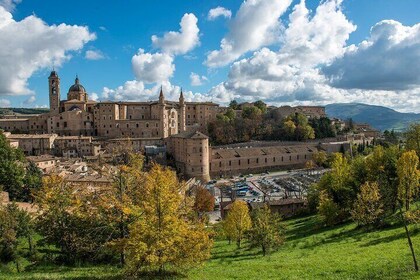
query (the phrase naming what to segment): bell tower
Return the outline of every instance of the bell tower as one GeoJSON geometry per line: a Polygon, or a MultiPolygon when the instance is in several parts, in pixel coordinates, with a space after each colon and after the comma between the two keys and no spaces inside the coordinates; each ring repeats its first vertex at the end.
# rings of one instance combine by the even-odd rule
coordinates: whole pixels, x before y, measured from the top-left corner
{"type": "Polygon", "coordinates": [[[49,83],[49,95],[50,113],[53,114],[59,114],[60,112],[60,79],[57,74],[56,71],[53,70],[50,75],[48,79],[49,83]]]}

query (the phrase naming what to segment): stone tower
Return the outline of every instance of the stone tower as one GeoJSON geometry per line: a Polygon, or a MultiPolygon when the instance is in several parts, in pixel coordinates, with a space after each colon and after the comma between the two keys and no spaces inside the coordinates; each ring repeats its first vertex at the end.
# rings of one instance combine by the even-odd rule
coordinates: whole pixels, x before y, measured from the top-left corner
{"type": "Polygon", "coordinates": [[[179,132],[187,131],[186,130],[186,122],[185,118],[186,114],[185,106],[185,102],[182,90],[181,88],[180,98],[179,96],[180,115],[180,123],[179,132]]]}
{"type": "Polygon", "coordinates": [[[49,95],[50,113],[53,114],[59,114],[60,112],[60,79],[57,74],[56,71],[53,70],[50,75],[48,79],[49,81],[49,95]]]}

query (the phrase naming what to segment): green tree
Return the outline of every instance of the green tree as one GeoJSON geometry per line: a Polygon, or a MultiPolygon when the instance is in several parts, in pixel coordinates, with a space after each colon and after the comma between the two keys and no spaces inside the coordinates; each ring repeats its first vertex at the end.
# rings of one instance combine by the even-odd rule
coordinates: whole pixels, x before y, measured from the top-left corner
{"type": "Polygon", "coordinates": [[[9,196],[11,200],[21,199],[23,195],[23,191],[25,172],[24,161],[24,157],[22,152],[20,149],[16,149],[10,146],[6,138],[3,134],[0,134],[0,186],[3,186],[3,190],[9,193],[9,196]]]}
{"type": "Polygon", "coordinates": [[[130,225],[130,235],[126,242],[127,260],[127,269],[129,273],[134,274],[146,269],[163,272],[168,268],[174,268],[187,267],[201,263],[210,256],[211,241],[208,234],[204,228],[204,225],[196,220],[188,218],[192,207],[186,201],[184,185],[178,182],[175,172],[157,165],[153,165],[151,170],[146,175],[141,204],[138,209],[133,211],[138,214],[135,222],[130,225]]]}
{"type": "Polygon", "coordinates": [[[351,212],[352,217],[354,221],[363,226],[370,225],[374,225],[378,224],[383,213],[383,206],[381,201],[381,197],[378,184],[375,182],[373,183],[367,182],[360,187],[360,192],[357,196],[357,199],[351,212]]]}
{"type": "Polygon", "coordinates": [[[15,263],[17,271],[20,272],[20,266],[19,259],[22,253],[18,248],[22,242],[22,238],[27,238],[29,243],[29,253],[33,253],[32,239],[33,233],[32,220],[28,213],[18,208],[13,202],[7,205],[0,205],[0,261],[4,263],[13,262],[15,263]]]}
{"type": "Polygon", "coordinates": [[[33,202],[33,194],[34,193],[39,190],[42,186],[42,176],[43,176],[42,172],[37,166],[34,162],[30,161],[29,162],[26,167],[26,170],[24,180],[24,186],[22,192],[21,198],[25,201],[33,202]]]}
{"type": "Polygon", "coordinates": [[[250,229],[252,224],[250,216],[248,207],[246,203],[242,201],[237,200],[232,203],[230,208],[225,222],[226,224],[225,228],[228,232],[227,231],[227,236],[231,236],[232,238],[236,240],[237,247],[240,248],[242,239],[243,239],[246,231],[250,229]]]}
{"type": "Polygon", "coordinates": [[[260,109],[263,114],[266,113],[267,110],[267,106],[263,101],[259,100],[255,102],[254,101],[254,106],[255,106],[260,109]]]}
{"type": "Polygon", "coordinates": [[[418,157],[419,156],[420,158],[420,123],[413,123],[415,124],[411,124],[405,134],[406,140],[406,149],[408,150],[412,150],[416,151],[418,157]]]}
{"type": "Polygon", "coordinates": [[[232,110],[237,110],[238,108],[238,102],[236,100],[232,100],[229,104],[229,108],[234,109],[232,110]]]}
{"type": "Polygon", "coordinates": [[[247,235],[250,242],[251,247],[261,247],[264,256],[272,251],[277,249],[283,244],[285,239],[284,232],[284,228],[281,223],[281,219],[279,215],[271,213],[271,211],[268,205],[264,205],[262,208],[254,210],[251,216],[252,218],[252,226],[247,235]]]}

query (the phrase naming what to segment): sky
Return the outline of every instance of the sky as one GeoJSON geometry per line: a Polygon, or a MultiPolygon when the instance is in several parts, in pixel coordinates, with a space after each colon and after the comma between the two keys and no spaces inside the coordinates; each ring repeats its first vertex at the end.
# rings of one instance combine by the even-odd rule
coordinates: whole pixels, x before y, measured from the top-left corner
{"type": "Polygon", "coordinates": [[[48,75],[55,68],[61,80],[61,98],[65,99],[69,88],[77,75],[93,100],[137,101],[155,100],[161,86],[168,100],[177,100],[181,87],[188,101],[211,101],[227,105],[231,100],[246,101],[262,100],[271,105],[318,105],[353,102],[382,105],[404,112],[420,112],[420,0],[223,0],[159,0],[91,1],[0,0],[0,107],[48,107],[48,75]]]}

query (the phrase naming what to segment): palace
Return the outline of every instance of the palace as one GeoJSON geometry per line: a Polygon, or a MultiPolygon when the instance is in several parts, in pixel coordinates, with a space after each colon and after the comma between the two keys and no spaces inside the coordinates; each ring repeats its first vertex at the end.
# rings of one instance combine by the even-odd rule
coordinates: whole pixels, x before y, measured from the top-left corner
{"type": "MultiPolygon", "coordinates": [[[[245,146],[227,147],[211,147],[206,133],[208,124],[216,118],[217,114],[226,112],[227,108],[211,102],[186,102],[181,90],[178,102],[165,100],[164,94],[161,88],[158,101],[142,102],[114,102],[110,101],[98,102],[90,100],[85,88],[77,77],[67,93],[67,100],[61,100],[61,90],[60,79],[56,71],[52,71],[48,79],[50,112],[39,115],[8,116],[0,120],[0,129],[4,130],[9,141],[20,148],[29,156],[48,154],[66,157],[77,157],[96,156],[113,146],[117,146],[127,140],[137,150],[143,150],[148,145],[164,147],[174,160],[177,171],[188,177],[194,177],[209,181],[210,176],[229,175],[276,168],[288,168],[292,166],[303,166],[318,149],[326,149],[330,152],[342,148],[343,142],[337,146],[337,140],[326,147],[317,142],[309,143],[289,143],[273,142],[268,145],[249,144],[245,146]]],[[[303,113],[310,118],[318,118],[326,115],[323,106],[305,106],[291,107],[272,107],[279,114],[288,115],[295,112],[303,113]]],[[[236,114],[240,115],[242,110],[237,110],[236,114]]]]}

